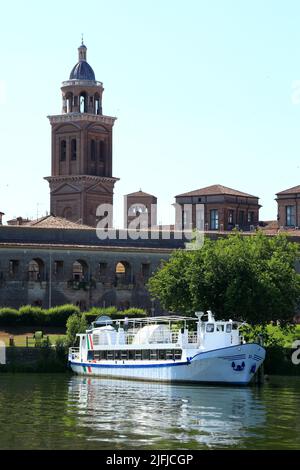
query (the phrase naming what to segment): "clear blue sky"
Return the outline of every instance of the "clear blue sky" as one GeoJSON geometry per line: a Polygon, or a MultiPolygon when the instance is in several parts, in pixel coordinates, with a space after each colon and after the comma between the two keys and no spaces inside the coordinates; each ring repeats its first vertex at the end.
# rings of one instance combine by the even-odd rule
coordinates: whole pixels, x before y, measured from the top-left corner
{"type": "Polygon", "coordinates": [[[1,159],[0,208],[8,217],[42,215],[49,207],[48,183],[42,177],[50,175],[50,127],[46,115],[61,113],[60,85],[68,76],[77,59],[77,49],[83,32],[88,51],[88,60],[105,89],[103,104],[104,114],[118,116],[114,131],[114,176],[120,177],[115,193],[115,219],[119,226],[123,221],[123,195],[141,188],[158,196],[159,219],[165,223],[174,221],[172,205],[176,194],[217,183],[259,196],[262,206],[261,219],[276,219],[275,192],[300,184],[300,100],[293,100],[293,83],[300,80],[300,1],[253,0],[249,2],[234,0],[92,0],[86,2],[71,0],[45,2],[29,0],[1,3],[0,40],[1,47],[0,84],[0,155],[1,159]]]}

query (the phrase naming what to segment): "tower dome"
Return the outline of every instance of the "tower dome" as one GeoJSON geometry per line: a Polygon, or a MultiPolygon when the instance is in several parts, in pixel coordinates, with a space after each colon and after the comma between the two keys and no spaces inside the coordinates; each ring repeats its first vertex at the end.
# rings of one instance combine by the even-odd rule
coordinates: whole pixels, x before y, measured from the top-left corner
{"type": "Polygon", "coordinates": [[[78,49],[78,51],[79,55],[77,64],[74,66],[71,72],[70,76],[70,80],[86,80],[95,81],[95,74],[92,68],[87,62],[86,60],[87,56],[87,50],[86,46],[82,42],[81,46],[78,49]]]}

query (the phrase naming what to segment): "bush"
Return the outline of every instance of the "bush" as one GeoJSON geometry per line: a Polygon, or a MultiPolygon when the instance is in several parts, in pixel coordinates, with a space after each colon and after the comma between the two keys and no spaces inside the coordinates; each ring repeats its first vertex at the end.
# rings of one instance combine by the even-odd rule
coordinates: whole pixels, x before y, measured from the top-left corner
{"type": "Polygon", "coordinates": [[[117,313],[117,317],[115,318],[122,318],[126,317],[131,318],[143,318],[147,316],[147,312],[145,310],[138,308],[130,308],[123,311],[118,311],[117,313]]]}
{"type": "Polygon", "coordinates": [[[45,311],[44,315],[46,315],[44,319],[48,326],[61,326],[65,327],[67,323],[68,318],[73,315],[76,314],[76,315],[80,315],[80,309],[77,307],[71,304],[66,304],[66,305],[54,307],[45,311]]]}
{"type": "Polygon", "coordinates": [[[3,326],[7,326],[16,325],[18,321],[19,313],[17,310],[7,307],[5,307],[0,309],[0,325],[3,326]]]}
{"type": "Polygon", "coordinates": [[[93,307],[87,312],[85,312],[86,319],[88,323],[93,323],[91,322],[95,321],[98,316],[108,316],[114,319],[118,312],[116,307],[109,307],[105,308],[97,307],[93,307]]]}
{"type": "Polygon", "coordinates": [[[45,323],[45,313],[43,309],[39,307],[35,307],[28,305],[24,306],[19,309],[18,324],[24,325],[37,326],[43,326],[45,323]]]}

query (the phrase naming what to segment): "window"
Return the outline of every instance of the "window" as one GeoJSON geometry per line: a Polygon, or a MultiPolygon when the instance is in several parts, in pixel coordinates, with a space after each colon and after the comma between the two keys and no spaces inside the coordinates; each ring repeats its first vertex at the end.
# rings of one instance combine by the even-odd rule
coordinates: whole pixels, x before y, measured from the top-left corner
{"type": "Polygon", "coordinates": [[[218,210],[214,210],[216,209],[210,211],[210,229],[213,230],[218,230],[219,228],[219,217],[218,210]]]}
{"type": "Polygon", "coordinates": [[[66,140],[62,140],[60,143],[60,161],[66,161],[66,140]]]}
{"type": "Polygon", "coordinates": [[[228,213],[228,224],[233,225],[234,223],[234,210],[229,210],[228,213]]]}
{"type": "Polygon", "coordinates": [[[99,156],[99,160],[102,161],[104,160],[105,156],[105,145],[104,141],[100,141],[99,156]]]}
{"type": "Polygon", "coordinates": [[[148,263],[143,263],[142,266],[142,275],[143,279],[147,280],[149,278],[150,274],[150,264],[148,263]]]}
{"type": "Polygon", "coordinates": [[[107,263],[103,262],[100,262],[99,265],[99,271],[100,277],[103,276],[105,276],[107,273],[107,263]]]}
{"type": "Polygon", "coordinates": [[[55,261],[54,266],[54,271],[55,277],[60,278],[63,276],[63,268],[64,264],[63,261],[58,260],[60,261],[55,261]]]}
{"type": "Polygon", "coordinates": [[[244,224],[244,211],[240,211],[239,214],[239,225],[242,227],[244,224]]]}
{"type": "Polygon", "coordinates": [[[96,144],[95,140],[91,140],[91,160],[94,161],[96,160],[96,144]]]}
{"type": "Polygon", "coordinates": [[[253,224],[254,220],[254,211],[248,211],[248,222],[249,224],[253,224]]]}
{"type": "Polygon", "coordinates": [[[289,226],[294,226],[296,225],[295,216],[295,206],[286,206],[286,225],[289,226]]]}
{"type": "Polygon", "coordinates": [[[73,161],[77,159],[77,141],[76,139],[72,139],[71,142],[71,160],[73,161]]]}
{"type": "Polygon", "coordinates": [[[224,332],[224,325],[222,324],[217,324],[216,328],[216,332],[224,332]]]}
{"type": "Polygon", "coordinates": [[[232,329],[232,325],[230,324],[226,324],[226,333],[231,333],[232,329]]]}
{"type": "Polygon", "coordinates": [[[208,323],[206,326],[206,331],[207,333],[211,333],[214,332],[214,324],[208,323]]]}
{"type": "Polygon", "coordinates": [[[15,277],[17,275],[19,268],[19,261],[17,260],[10,260],[9,265],[9,273],[11,277],[15,277]]]}

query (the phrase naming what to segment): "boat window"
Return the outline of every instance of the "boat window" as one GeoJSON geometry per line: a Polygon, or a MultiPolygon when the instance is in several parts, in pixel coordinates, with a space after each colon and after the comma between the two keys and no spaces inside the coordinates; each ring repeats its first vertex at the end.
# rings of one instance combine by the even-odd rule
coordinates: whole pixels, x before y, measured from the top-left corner
{"type": "Polygon", "coordinates": [[[217,324],[216,327],[216,331],[219,332],[224,332],[224,325],[222,324],[217,324]]]}
{"type": "Polygon", "coordinates": [[[159,350],[159,360],[165,360],[166,358],[166,350],[159,350]]]}
{"type": "Polygon", "coordinates": [[[214,332],[214,324],[208,323],[206,326],[206,332],[209,333],[214,332]]]}
{"type": "Polygon", "coordinates": [[[135,351],[133,350],[129,350],[129,358],[130,360],[134,360],[135,358],[135,351]]]}
{"type": "Polygon", "coordinates": [[[114,351],[114,358],[115,360],[119,360],[121,357],[121,352],[119,351],[114,351]]]}
{"type": "Polygon", "coordinates": [[[157,360],[157,350],[150,350],[150,359],[153,360],[157,360]]]}
{"type": "Polygon", "coordinates": [[[145,360],[149,360],[150,358],[150,351],[148,350],[142,350],[142,359],[145,360]]]}
{"type": "Polygon", "coordinates": [[[176,360],[180,360],[182,357],[182,350],[175,350],[175,358],[176,360]]]}
{"type": "Polygon", "coordinates": [[[226,324],[226,331],[227,333],[231,333],[232,329],[232,325],[230,324],[226,324]]]}

